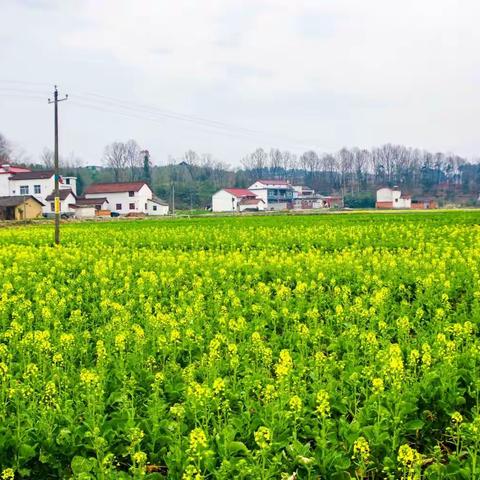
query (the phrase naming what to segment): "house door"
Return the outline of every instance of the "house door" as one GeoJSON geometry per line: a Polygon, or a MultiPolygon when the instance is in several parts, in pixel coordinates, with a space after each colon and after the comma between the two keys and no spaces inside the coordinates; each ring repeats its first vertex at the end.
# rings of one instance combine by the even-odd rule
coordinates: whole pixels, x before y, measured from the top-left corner
{"type": "Polygon", "coordinates": [[[8,220],[15,220],[15,207],[6,207],[5,214],[5,219],[8,220]]]}

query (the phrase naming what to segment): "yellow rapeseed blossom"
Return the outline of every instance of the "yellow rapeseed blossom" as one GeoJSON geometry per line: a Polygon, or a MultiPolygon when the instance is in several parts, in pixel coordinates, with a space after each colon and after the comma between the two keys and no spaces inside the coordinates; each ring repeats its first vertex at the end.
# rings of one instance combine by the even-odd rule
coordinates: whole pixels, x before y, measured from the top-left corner
{"type": "Polygon", "coordinates": [[[353,459],[356,459],[364,463],[368,463],[370,452],[370,447],[368,442],[362,435],[354,442],[353,449],[353,459]]]}
{"type": "Polygon", "coordinates": [[[255,433],[254,435],[255,441],[260,448],[261,449],[266,449],[270,446],[272,438],[272,436],[271,432],[267,427],[263,426],[261,426],[255,433]]]}
{"type": "Polygon", "coordinates": [[[291,355],[287,349],[283,349],[280,353],[280,357],[278,362],[275,366],[275,370],[277,377],[282,378],[288,375],[291,371],[293,367],[293,361],[291,355]]]}
{"type": "Polygon", "coordinates": [[[303,404],[302,399],[297,395],[295,395],[290,399],[289,404],[289,408],[294,412],[299,412],[302,410],[303,404]]]}
{"type": "Polygon", "coordinates": [[[324,418],[329,416],[330,412],[330,396],[326,390],[318,390],[316,397],[316,412],[320,417],[324,418]]]}
{"type": "Polygon", "coordinates": [[[207,438],[202,428],[196,428],[190,432],[189,437],[189,442],[190,450],[194,453],[198,453],[207,447],[207,438]]]}

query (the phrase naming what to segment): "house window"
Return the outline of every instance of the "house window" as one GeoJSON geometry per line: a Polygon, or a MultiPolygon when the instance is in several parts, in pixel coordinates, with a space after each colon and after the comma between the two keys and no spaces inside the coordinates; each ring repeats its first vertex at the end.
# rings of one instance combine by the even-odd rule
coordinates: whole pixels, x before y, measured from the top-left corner
{"type": "Polygon", "coordinates": [[[153,211],[157,211],[157,207],[155,204],[153,207],[153,211]]]}
{"type": "Polygon", "coordinates": [[[101,210],[101,205],[97,204],[96,206],[95,204],[95,209],[97,210],[101,210]]]}
{"type": "Polygon", "coordinates": [[[145,204],[145,210],[149,209],[148,208],[148,206],[146,202],[145,204]]]}
{"type": "Polygon", "coordinates": [[[51,211],[54,212],[55,212],[55,204],[56,203],[52,202],[50,204],[51,211]]]}
{"type": "Polygon", "coordinates": [[[34,185],[34,193],[36,194],[40,194],[41,192],[41,186],[39,185],[34,185]]]}
{"type": "Polygon", "coordinates": [[[134,203],[130,203],[129,205],[129,209],[132,210],[136,209],[135,208],[135,204],[134,203]]]}
{"type": "Polygon", "coordinates": [[[129,196],[130,197],[134,197],[134,191],[130,191],[128,192],[129,196]]]}
{"type": "Polygon", "coordinates": [[[396,197],[395,202],[398,202],[398,198],[397,199],[396,197]]]}
{"type": "Polygon", "coordinates": [[[66,178],[65,181],[66,184],[69,185],[70,185],[70,178],[66,178]]]}
{"type": "Polygon", "coordinates": [[[122,204],[118,203],[116,205],[116,210],[122,210],[122,204]]]}
{"type": "Polygon", "coordinates": [[[29,193],[29,187],[28,185],[26,186],[20,186],[20,195],[28,195],[29,193]]]}

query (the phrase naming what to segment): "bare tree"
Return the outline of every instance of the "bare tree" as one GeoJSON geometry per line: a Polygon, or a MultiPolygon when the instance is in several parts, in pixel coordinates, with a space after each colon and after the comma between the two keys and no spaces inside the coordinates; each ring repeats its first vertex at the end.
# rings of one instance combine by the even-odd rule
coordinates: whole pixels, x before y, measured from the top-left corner
{"type": "Polygon", "coordinates": [[[125,144],[121,142],[114,142],[105,148],[104,157],[104,162],[108,167],[112,169],[114,176],[116,182],[120,181],[123,177],[124,172],[126,167],[127,167],[126,148],[125,144]]]}
{"type": "Polygon", "coordinates": [[[281,171],[283,158],[282,159],[282,154],[280,150],[275,148],[270,149],[269,158],[269,163],[270,171],[274,177],[279,175],[281,171]]]}
{"type": "Polygon", "coordinates": [[[53,150],[52,150],[47,147],[45,147],[42,152],[40,156],[40,160],[46,169],[53,169],[54,167],[54,154],[53,150]]]}
{"type": "Polygon", "coordinates": [[[4,135],[0,133],[0,163],[5,163],[9,161],[12,150],[10,144],[4,135]]]}
{"type": "Polygon", "coordinates": [[[131,182],[140,178],[142,173],[143,161],[140,147],[135,140],[131,139],[125,145],[125,159],[126,165],[129,171],[129,178],[131,182]]]}

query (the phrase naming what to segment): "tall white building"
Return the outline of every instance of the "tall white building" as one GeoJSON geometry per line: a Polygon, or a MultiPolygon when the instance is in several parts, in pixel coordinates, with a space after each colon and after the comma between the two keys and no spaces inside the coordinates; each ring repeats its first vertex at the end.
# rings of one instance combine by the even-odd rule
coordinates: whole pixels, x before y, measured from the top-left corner
{"type": "Polygon", "coordinates": [[[294,189],[288,181],[282,180],[276,180],[271,179],[267,180],[258,180],[247,189],[252,192],[265,202],[265,208],[271,210],[281,210],[288,209],[293,207],[294,189]]]}
{"type": "Polygon", "coordinates": [[[402,195],[401,191],[396,187],[391,188],[382,188],[378,190],[376,194],[376,208],[393,209],[410,209],[412,205],[411,204],[411,197],[407,195],[402,195]]]}

